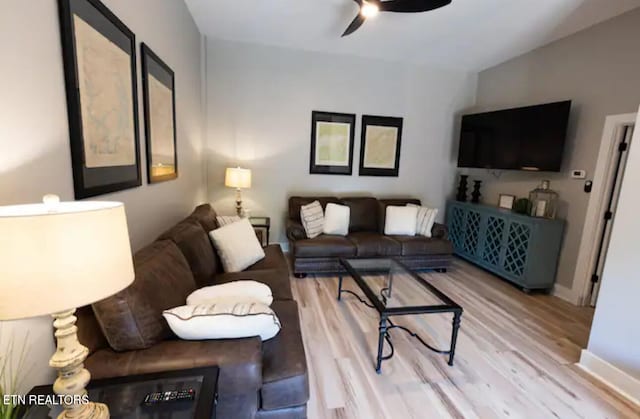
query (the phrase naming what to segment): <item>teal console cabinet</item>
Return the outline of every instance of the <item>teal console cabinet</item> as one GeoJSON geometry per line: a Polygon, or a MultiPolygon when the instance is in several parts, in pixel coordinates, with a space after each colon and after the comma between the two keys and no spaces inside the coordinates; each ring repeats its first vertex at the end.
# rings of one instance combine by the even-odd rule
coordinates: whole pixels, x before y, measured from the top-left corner
{"type": "Polygon", "coordinates": [[[535,289],[550,290],[554,285],[564,228],[564,221],[539,218],[518,214],[508,210],[486,205],[452,201],[447,203],[447,223],[450,237],[457,255],[494,273],[522,287],[525,292],[535,289]]]}

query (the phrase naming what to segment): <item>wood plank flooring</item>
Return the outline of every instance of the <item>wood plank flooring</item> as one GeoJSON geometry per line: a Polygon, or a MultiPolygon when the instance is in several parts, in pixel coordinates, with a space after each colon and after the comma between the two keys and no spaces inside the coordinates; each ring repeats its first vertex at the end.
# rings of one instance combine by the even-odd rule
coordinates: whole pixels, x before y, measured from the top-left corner
{"type": "MultiPolygon", "coordinates": [[[[511,285],[461,260],[457,260],[447,273],[429,273],[421,274],[464,308],[454,367],[447,366],[445,356],[430,352],[401,330],[391,330],[396,353],[391,360],[383,362],[382,375],[374,372],[379,317],[376,311],[365,306],[349,295],[344,295],[341,302],[336,301],[337,277],[310,276],[302,279],[292,278],[294,294],[299,304],[303,335],[310,372],[311,399],[308,405],[309,418],[603,418],[640,418],[639,407],[624,399],[573,365],[587,342],[593,310],[573,306],[553,296],[525,294],[511,285]]],[[[452,314],[393,317],[394,322],[408,327],[435,346],[448,349],[452,314]]],[[[344,287],[363,294],[347,275],[344,287]]]]}

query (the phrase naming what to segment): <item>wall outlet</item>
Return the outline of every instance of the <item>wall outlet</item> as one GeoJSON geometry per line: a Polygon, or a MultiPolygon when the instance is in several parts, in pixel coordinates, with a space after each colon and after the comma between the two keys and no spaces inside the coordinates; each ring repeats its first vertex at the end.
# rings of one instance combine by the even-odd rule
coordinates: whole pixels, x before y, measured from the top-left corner
{"type": "Polygon", "coordinates": [[[574,179],[585,179],[586,177],[586,171],[584,170],[572,170],[571,173],[571,177],[574,179]]]}

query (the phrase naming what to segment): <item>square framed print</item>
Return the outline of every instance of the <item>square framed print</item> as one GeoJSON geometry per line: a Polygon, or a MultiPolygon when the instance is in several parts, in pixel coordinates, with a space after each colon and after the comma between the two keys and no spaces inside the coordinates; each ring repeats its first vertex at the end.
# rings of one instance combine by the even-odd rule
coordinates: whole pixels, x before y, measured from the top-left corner
{"type": "Polygon", "coordinates": [[[362,120],[362,125],[359,176],[384,176],[397,177],[399,173],[400,154],[403,125],[403,118],[363,115],[362,120]]]}
{"type": "Polygon", "coordinates": [[[169,66],[154,53],[144,42],[141,47],[142,53],[142,74],[143,88],[144,120],[146,139],[147,173],[149,183],[154,183],[176,179],[178,175],[176,130],[175,95],[175,80],[174,73],[169,66]]]}
{"type": "Polygon", "coordinates": [[[498,206],[501,208],[508,209],[512,209],[516,198],[514,195],[503,194],[499,194],[499,201],[498,206]]]}
{"type": "Polygon", "coordinates": [[[72,160],[75,198],[80,199],[140,186],[141,182],[136,72],[136,46],[134,34],[99,0],[59,0],[59,10],[72,160]]]}
{"type": "Polygon", "coordinates": [[[310,174],[319,174],[352,175],[352,169],[354,140],[355,122],[356,116],[352,114],[323,112],[319,111],[313,111],[312,115],[310,169],[310,174]]]}

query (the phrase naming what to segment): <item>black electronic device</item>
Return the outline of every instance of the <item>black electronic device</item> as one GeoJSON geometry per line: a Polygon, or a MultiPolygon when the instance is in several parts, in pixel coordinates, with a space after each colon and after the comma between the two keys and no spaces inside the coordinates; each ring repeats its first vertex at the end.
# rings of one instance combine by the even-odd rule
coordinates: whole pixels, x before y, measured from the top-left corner
{"type": "Polygon", "coordinates": [[[195,391],[192,387],[188,389],[159,392],[155,392],[147,394],[143,400],[143,404],[147,406],[153,406],[165,403],[184,401],[193,401],[195,398],[195,391]]]}
{"type": "Polygon", "coordinates": [[[457,167],[536,171],[560,172],[571,104],[570,100],[539,105],[466,115],[462,119],[458,163],[457,167]]]}

